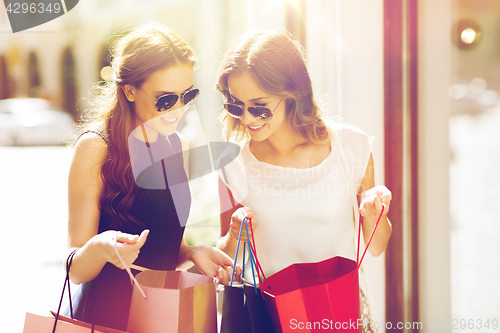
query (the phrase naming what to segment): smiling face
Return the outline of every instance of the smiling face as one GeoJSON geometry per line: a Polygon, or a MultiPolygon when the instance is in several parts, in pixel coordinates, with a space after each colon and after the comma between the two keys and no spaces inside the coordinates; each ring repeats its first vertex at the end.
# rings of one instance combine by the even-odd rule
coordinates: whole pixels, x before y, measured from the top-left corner
{"type": "Polygon", "coordinates": [[[279,96],[269,94],[262,90],[256,83],[250,73],[246,72],[237,76],[232,75],[228,76],[227,82],[229,91],[233,104],[243,107],[244,111],[243,115],[238,119],[246,128],[249,131],[251,139],[257,141],[263,141],[267,139],[286,125],[285,101],[279,96]],[[251,115],[246,108],[251,107],[260,107],[267,107],[273,112],[273,116],[271,120],[263,119],[259,119],[251,115]]]}
{"type": "Polygon", "coordinates": [[[158,133],[162,135],[170,135],[175,132],[178,122],[187,109],[179,97],[177,103],[169,110],[162,112],[157,111],[155,103],[158,97],[168,94],[181,94],[193,88],[193,65],[178,64],[155,72],[143,83],[141,87],[125,86],[124,91],[126,96],[129,101],[134,102],[135,111],[134,120],[134,128],[144,124],[148,137],[151,141],[155,141],[158,133]]]}

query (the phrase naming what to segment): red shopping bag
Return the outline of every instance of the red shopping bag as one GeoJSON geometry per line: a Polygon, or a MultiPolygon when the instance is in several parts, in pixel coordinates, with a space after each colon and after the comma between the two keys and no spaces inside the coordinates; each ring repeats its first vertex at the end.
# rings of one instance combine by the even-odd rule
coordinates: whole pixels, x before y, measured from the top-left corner
{"type": "Polygon", "coordinates": [[[335,257],[316,263],[301,263],[291,265],[267,278],[261,282],[260,287],[262,293],[276,332],[295,332],[299,330],[303,332],[360,332],[363,325],[360,315],[359,284],[358,270],[369,246],[384,210],[383,208],[360,261],[359,256],[359,246],[361,231],[361,224],[359,224],[358,239],[357,261],[342,257],[335,257]]]}
{"type": "Polygon", "coordinates": [[[294,264],[267,278],[261,285],[261,290],[272,319],[276,332],[294,332],[298,329],[305,332],[322,332],[326,331],[359,332],[358,321],[360,317],[359,292],[359,284],[355,261],[341,257],[336,257],[317,263],[294,264]]]}
{"type": "Polygon", "coordinates": [[[184,333],[217,333],[216,286],[211,277],[184,271],[161,271],[147,270],[136,275],[137,281],[147,297],[143,296],[138,288],[134,288],[132,296],[127,332],[135,333],[179,332],[184,333]]]}

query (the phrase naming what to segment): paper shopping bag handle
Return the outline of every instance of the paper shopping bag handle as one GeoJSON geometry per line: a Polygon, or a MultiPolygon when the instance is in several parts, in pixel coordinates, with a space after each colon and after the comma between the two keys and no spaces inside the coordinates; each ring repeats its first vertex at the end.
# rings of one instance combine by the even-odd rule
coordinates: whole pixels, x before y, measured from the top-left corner
{"type": "Polygon", "coordinates": [[[130,278],[132,285],[136,285],[138,289],[144,298],[147,299],[147,296],[136,279],[132,273],[130,269],[131,268],[127,266],[120,254],[118,250],[116,245],[117,243],[118,235],[119,231],[118,230],[116,237],[115,236],[114,248],[117,256],[120,261],[125,268],[130,278]]]}
{"type": "Polygon", "coordinates": [[[58,308],[57,313],[55,316],[55,320],[52,332],[53,333],[56,331],[57,323],[59,319],[59,316],[62,303],[64,297],[64,293],[67,285],[68,287],[69,303],[71,318],[73,318],[73,311],[71,295],[69,273],[73,258],[77,251],[77,249],[76,249],[70,253],[66,261],[66,275],[62,293],[61,296],[58,308]]]}

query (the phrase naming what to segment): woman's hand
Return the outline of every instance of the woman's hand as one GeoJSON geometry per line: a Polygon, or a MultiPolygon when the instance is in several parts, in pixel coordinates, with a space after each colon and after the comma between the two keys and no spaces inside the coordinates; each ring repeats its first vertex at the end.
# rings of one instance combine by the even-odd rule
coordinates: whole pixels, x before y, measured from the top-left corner
{"type": "MultiPolygon", "coordinates": [[[[252,225],[252,231],[250,231],[250,224],[248,224],[249,232],[253,232],[258,224],[256,219],[254,216],[252,211],[250,207],[243,207],[238,209],[232,214],[231,219],[229,233],[233,239],[234,238],[237,242],[238,239],[242,222],[245,217],[251,219],[252,225]]],[[[245,226],[244,225],[241,234],[241,241],[245,243],[248,239],[245,226]]]]}
{"type": "Polygon", "coordinates": [[[373,217],[378,218],[382,209],[382,205],[385,206],[384,210],[384,214],[388,214],[390,203],[392,196],[391,191],[385,186],[379,185],[361,193],[360,198],[361,203],[359,209],[360,214],[364,217],[373,217]]]}
{"type": "Polygon", "coordinates": [[[125,269],[122,263],[119,259],[114,248],[115,240],[116,242],[116,246],[120,255],[127,266],[130,267],[137,258],[142,247],[145,243],[150,230],[145,230],[139,235],[135,235],[124,233],[118,231],[110,230],[99,234],[93,237],[92,240],[94,247],[98,254],[106,261],[111,263],[121,269],[125,269]]]}
{"type": "MultiPolygon", "coordinates": [[[[233,268],[229,266],[225,267],[227,268],[219,268],[217,276],[217,279],[219,284],[228,285],[230,284],[232,275],[233,273],[233,268]]],[[[242,270],[241,266],[237,263],[235,273],[233,278],[233,282],[241,282],[242,280],[242,270]]]]}
{"type": "MultiPolygon", "coordinates": [[[[206,276],[215,277],[219,280],[219,283],[225,284],[229,283],[229,281],[234,263],[232,259],[225,253],[215,247],[205,246],[195,246],[192,250],[191,259],[198,269],[206,276]]],[[[240,266],[236,265],[235,276],[239,279],[242,271],[240,266]]]]}

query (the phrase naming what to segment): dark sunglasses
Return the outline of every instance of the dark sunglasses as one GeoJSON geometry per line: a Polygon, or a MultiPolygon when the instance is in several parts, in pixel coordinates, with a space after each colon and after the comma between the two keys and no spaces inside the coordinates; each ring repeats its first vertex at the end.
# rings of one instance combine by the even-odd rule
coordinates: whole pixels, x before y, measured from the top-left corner
{"type": "Polygon", "coordinates": [[[177,102],[180,97],[182,103],[186,106],[193,102],[193,101],[198,95],[200,91],[195,88],[180,94],[168,94],[158,97],[156,101],[155,101],[141,89],[148,98],[155,103],[157,111],[162,112],[166,111],[172,108],[177,102]]]}
{"type": "MultiPolygon", "coordinates": [[[[272,112],[268,107],[247,107],[248,112],[254,117],[258,119],[265,120],[271,120],[274,112],[281,102],[282,100],[282,98],[272,112]]],[[[224,108],[231,116],[235,118],[239,118],[243,115],[244,111],[243,107],[239,105],[231,103],[225,103],[224,108]]]]}

